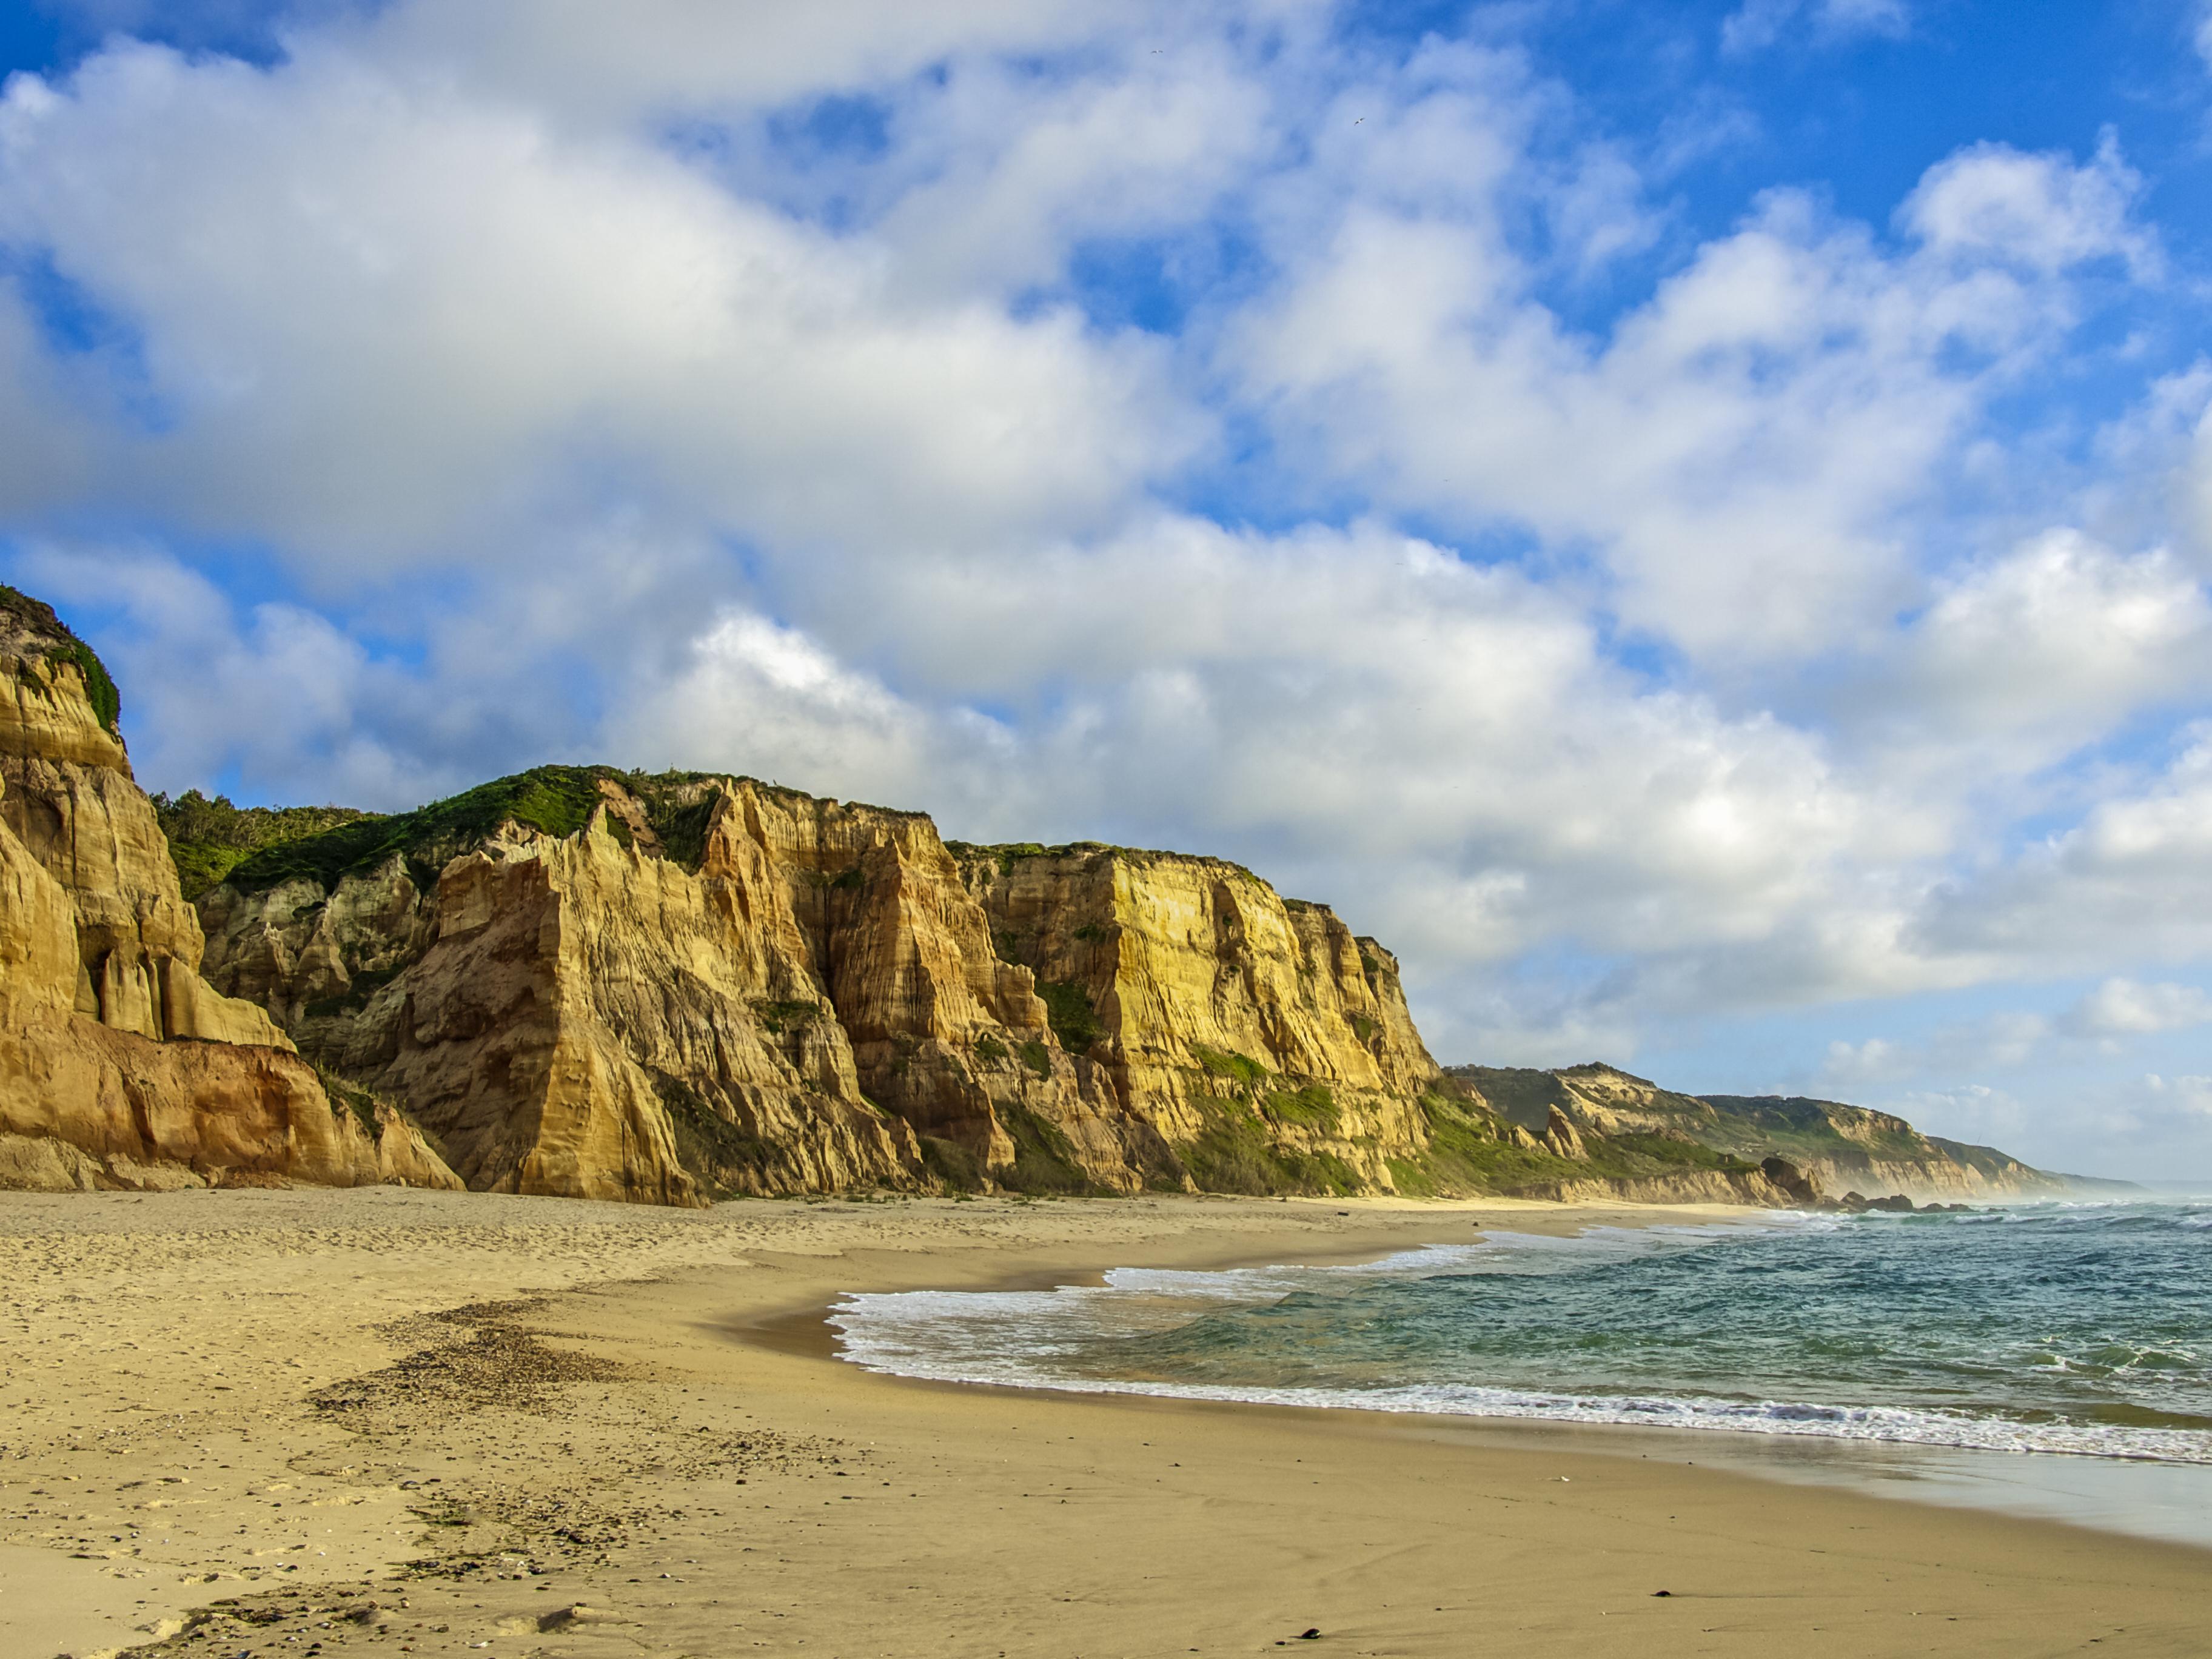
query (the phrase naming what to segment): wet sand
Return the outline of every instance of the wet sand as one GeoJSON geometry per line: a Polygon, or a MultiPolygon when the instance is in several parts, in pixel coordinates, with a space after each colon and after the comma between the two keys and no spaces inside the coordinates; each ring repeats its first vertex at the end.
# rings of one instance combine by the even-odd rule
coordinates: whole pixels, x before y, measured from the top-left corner
{"type": "Polygon", "coordinates": [[[846,1291],[1079,1282],[1112,1265],[1194,1267],[1358,1259],[1469,1237],[1486,1220],[1530,1231],[1712,1217],[1707,1211],[1219,1200],[741,1203],[692,1214],[553,1200],[377,1190],[0,1196],[8,1341],[0,1387],[0,1652],[296,1654],[1094,1656],[1272,1653],[1279,1644],[1372,1655],[2202,1654],[2212,1621],[2212,1553],[2034,1522],[1765,1480],[1698,1463],[1686,1437],[937,1386],[874,1376],[830,1358],[821,1311],[846,1291]]]}

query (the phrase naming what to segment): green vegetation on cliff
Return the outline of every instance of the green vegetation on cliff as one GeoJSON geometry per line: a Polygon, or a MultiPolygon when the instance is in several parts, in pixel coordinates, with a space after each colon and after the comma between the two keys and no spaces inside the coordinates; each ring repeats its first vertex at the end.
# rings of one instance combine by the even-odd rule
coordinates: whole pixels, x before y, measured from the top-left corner
{"type": "Polygon", "coordinates": [[[1756,1168],[1756,1163],[1693,1142],[1658,1135],[1583,1135],[1584,1158],[1570,1158],[1545,1146],[1518,1145],[1511,1136],[1512,1118],[1494,1115],[1471,1101],[1431,1091],[1420,1100],[1431,1143],[1429,1151],[1418,1159],[1389,1161],[1393,1178],[1401,1192],[1416,1196],[1464,1196],[1504,1193],[1549,1182],[1644,1179],[1693,1173],[1743,1174],[1756,1168]]]}
{"type": "Polygon", "coordinates": [[[447,856],[490,834],[501,822],[511,820],[558,837],[580,831],[600,799],[599,777],[619,775],[605,768],[546,766],[490,782],[406,813],[356,819],[313,835],[267,846],[234,867],[228,878],[247,891],[262,890],[303,875],[332,889],[343,876],[374,869],[395,855],[434,874],[447,856]]]}
{"type": "Polygon", "coordinates": [[[1046,1006],[1049,1024],[1063,1047],[1072,1054],[1083,1054],[1107,1034],[1087,994],[1079,985],[1066,981],[1038,981],[1036,989],[1046,1006]]]}
{"type": "Polygon", "coordinates": [[[374,815],[343,807],[238,808],[224,795],[209,799],[195,788],[173,799],[163,793],[151,797],[185,897],[195,900],[221,883],[235,866],[264,848],[299,841],[338,826],[371,818],[374,815]]]}
{"type": "Polygon", "coordinates": [[[100,659],[58,617],[50,605],[0,583],[0,612],[16,631],[30,635],[43,646],[43,658],[46,663],[68,662],[78,669],[97,720],[112,734],[119,737],[119,691],[100,659]]]}
{"type": "MultiPolygon", "coordinates": [[[[487,838],[501,823],[510,821],[553,837],[564,838],[582,831],[611,784],[639,802],[665,855],[696,872],[702,857],[714,798],[701,787],[720,775],[680,771],[649,775],[603,765],[545,765],[490,781],[406,812],[387,815],[348,813],[337,809],[283,809],[266,839],[216,876],[252,893],[301,876],[331,889],[347,875],[366,873],[398,855],[420,886],[428,884],[448,859],[487,838]],[[294,816],[301,812],[323,812],[330,821],[311,826],[294,816]]],[[[629,823],[611,816],[608,830],[626,847],[635,839],[629,823]]],[[[785,796],[799,793],[745,780],[785,796]]]]}

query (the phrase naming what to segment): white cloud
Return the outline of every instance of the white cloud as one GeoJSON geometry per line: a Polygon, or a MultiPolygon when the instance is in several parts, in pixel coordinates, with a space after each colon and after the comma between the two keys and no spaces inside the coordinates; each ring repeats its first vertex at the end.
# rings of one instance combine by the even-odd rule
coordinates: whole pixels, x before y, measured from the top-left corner
{"type": "Polygon", "coordinates": [[[407,0],[373,16],[346,44],[362,55],[408,70],[459,71],[489,96],[581,117],[617,120],[692,109],[765,104],[892,82],[959,54],[1057,49],[1139,22],[1151,9],[1141,3],[1116,21],[1071,0],[957,0],[920,7],[896,0],[815,0],[803,6],[694,0],[631,0],[617,12],[590,0],[407,0]]]}
{"type": "Polygon", "coordinates": [[[1891,766],[1902,766],[1917,748],[1922,765],[1952,776],[2021,777],[2069,755],[2134,711],[2202,696],[2212,687],[2212,606],[2200,581],[2163,549],[2124,556],[2073,531],[2053,530],[1940,580],[1928,606],[1838,698],[1839,716],[1861,742],[1881,742],[1891,766]]]}
{"type": "Polygon", "coordinates": [[[1831,1087],[1849,1088],[1869,1083],[1888,1082],[1919,1070],[1920,1060],[1900,1044],[1875,1036],[1855,1043],[1839,1039],[1830,1042],[1821,1075],[1824,1081],[1831,1087]]]}
{"type": "Polygon", "coordinates": [[[1188,448],[1201,428],[1163,393],[1149,347],[1091,337],[1065,311],[1018,321],[971,301],[912,305],[893,290],[874,255],[730,198],[664,155],[619,138],[563,140],[527,112],[462,101],[447,88],[398,83],[320,47],[271,72],[126,44],[87,63],[65,89],[19,76],[0,106],[0,237],[33,244],[143,331],[150,395],[172,412],[161,432],[118,436],[103,459],[102,489],[224,533],[263,534],[309,555],[418,562],[512,530],[518,501],[589,508],[595,488],[676,491],[738,532],[805,545],[827,537],[997,541],[1093,521],[1188,448]]]}
{"type": "Polygon", "coordinates": [[[1953,882],[1936,891],[1917,930],[1917,947],[1937,954],[1982,957],[1991,968],[2002,962],[2014,973],[2079,971],[2119,956],[2153,960],[2184,961],[2212,951],[2212,730],[2195,729],[2172,764],[2146,787],[2104,799],[2078,825],[2031,846],[2019,859],[1978,879],[1953,882]]]}
{"type": "MultiPolygon", "coordinates": [[[[1730,721],[1693,698],[1644,692],[1606,663],[1588,623],[1522,575],[1469,566],[1427,544],[1371,528],[1277,538],[1231,535],[1199,521],[1164,518],[1105,546],[980,571],[964,562],[908,562],[893,573],[872,624],[839,615],[830,594],[808,608],[817,628],[858,635],[866,654],[900,662],[903,693],[842,690],[811,717],[851,726],[805,738],[841,790],[880,799],[900,785],[926,791],[951,828],[970,834],[1078,836],[1117,823],[1172,823],[1189,842],[1269,847],[1282,873],[1332,865],[1330,885],[1345,891],[1347,860],[1373,872],[1349,896],[1401,944],[1479,962],[1528,947],[1546,927],[1568,927],[1610,948],[1754,936],[1801,902],[1822,848],[1840,854],[1869,808],[1827,775],[1816,744],[1768,720],[1730,721]],[[900,618],[918,625],[906,646],[867,630],[900,618]]],[[[661,697],[626,698],[625,740],[732,763],[782,726],[788,684],[775,684],[757,624],[721,624],[702,642],[696,667],[661,697]]],[[[828,656],[811,654],[824,687],[849,685],[828,656]]]]}
{"type": "Polygon", "coordinates": [[[1612,574],[1618,613],[1704,659],[1791,656],[1864,641],[1910,601],[1911,553],[1905,515],[1930,504],[1970,423],[1994,394],[2063,340],[2072,313],[2065,272],[2085,258],[2128,247],[2121,167],[2108,151],[2081,169],[2050,157],[2019,158],[2038,190],[1998,188],[2005,158],[1972,155],[1930,172],[1911,222],[1917,246],[1894,255],[1788,191],[1769,195],[1735,233],[1714,240],[1598,340],[1569,331],[1534,295],[1534,270],[1499,228],[1533,95],[1485,58],[1411,65],[1394,110],[1358,148],[1333,139],[1318,157],[1336,207],[1310,188],[1281,229],[1282,283],[1227,331],[1224,363],[1300,465],[1472,534],[1520,530],[1548,544],[1584,548],[1612,574]],[[1407,161],[1405,135],[1417,133],[1419,161],[1407,161]]]}
{"type": "Polygon", "coordinates": [[[2131,222],[2131,208],[2143,181],[2120,157],[2116,137],[2107,131],[2092,162],[2078,167],[2063,153],[2027,154],[1997,143],[1982,143],[1954,153],[1932,167],[1899,211],[1899,221],[1937,255],[1967,260],[2000,259],[2048,273],[2100,258],[2121,258],[2142,277],[2155,274],[2160,260],[2155,237],[2131,222]]]}
{"type": "Polygon", "coordinates": [[[2144,1088],[2158,1108],[2188,1119],[2212,1120],[2212,1078],[2201,1075],[2185,1075],[2166,1078],[2153,1073],[2143,1077],[2144,1088]]]}
{"type": "Polygon", "coordinates": [[[2212,1022],[2212,996],[2198,987],[2170,982],[2147,984],[2116,976],[2105,981],[2067,1013],[2064,1023],[2069,1030],[2094,1038],[2159,1033],[2192,1028],[2212,1022]]]}
{"type": "Polygon", "coordinates": [[[1723,22],[1721,39],[1724,52],[1744,54],[1771,47],[1801,25],[1823,43],[1867,34],[1896,37],[1908,33],[1912,17],[1906,0],[1747,0],[1723,22]]]}

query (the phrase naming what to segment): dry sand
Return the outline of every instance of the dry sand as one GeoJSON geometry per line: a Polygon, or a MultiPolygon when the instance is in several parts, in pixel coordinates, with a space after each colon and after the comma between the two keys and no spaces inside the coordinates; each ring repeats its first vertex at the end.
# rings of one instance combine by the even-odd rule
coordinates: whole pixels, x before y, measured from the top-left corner
{"type": "Polygon", "coordinates": [[[0,1653],[12,1659],[148,1650],[216,1655],[873,1656],[1264,1654],[1318,1627],[1315,1651],[1385,1655],[2204,1654],[2212,1651],[2212,1554],[2061,1527],[1769,1482],[1690,1463],[1675,1437],[932,1386],[875,1377],[825,1357],[819,1310],[842,1291],[1077,1280],[1103,1267],[1339,1260],[1471,1234],[1486,1217],[1528,1231],[1637,1220],[1623,1210],[1234,1201],[743,1203],[693,1214],[552,1200],[378,1190],[0,1196],[8,1340],[0,1393],[0,1653]]]}

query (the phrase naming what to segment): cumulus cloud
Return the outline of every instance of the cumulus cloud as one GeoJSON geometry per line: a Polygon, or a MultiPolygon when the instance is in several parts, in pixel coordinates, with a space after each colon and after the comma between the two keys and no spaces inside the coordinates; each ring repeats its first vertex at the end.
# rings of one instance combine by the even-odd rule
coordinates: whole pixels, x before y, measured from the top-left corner
{"type": "Polygon", "coordinates": [[[2212,1119],[2212,1078],[2201,1075],[2184,1075],[2168,1078],[2154,1073],[2145,1075],[2142,1086],[2155,1107],[2187,1119],[2200,1120],[2212,1119]]]}
{"type": "Polygon", "coordinates": [[[2125,555],[2070,530],[2054,530],[1938,580],[1929,602],[1884,652],[1844,680],[1835,704],[1839,722],[1854,743],[1879,749],[1893,776],[1911,769],[1958,781],[2026,779],[2087,744],[2135,710],[2183,704],[2212,689],[2212,606],[2197,576],[2163,548],[2125,555]]]}
{"type": "Polygon", "coordinates": [[[2107,131],[2092,162],[2077,167],[2065,154],[2027,154],[1999,143],[1982,143],[1955,153],[1932,167],[1899,210],[1899,220],[1937,255],[1970,260],[1998,259],[2048,273],[2107,257],[2123,259],[2141,276],[2154,274],[2160,261],[2155,237],[2131,222],[2130,209],[2143,181],[2121,158],[2115,137],[2107,131]]]}
{"type": "Polygon", "coordinates": [[[819,0],[804,7],[717,3],[717,0],[634,0],[617,12],[584,0],[406,0],[374,14],[346,43],[359,54],[413,71],[424,66],[458,70],[487,94],[581,118],[625,118],[693,109],[779,104],[797,97],[893,82],[951,57],[1063,49],[1157,21],[1167,9],[1139,0],[1113,16],[1073,0],[961,0],[920,7],[892,0],[819,0]]]}
{"type": "Polygon", "coordinates": [[[1882,627],[1911,592],[1905,514],[1930,502],[1964,432],[1990,397],[2065,337],[2069,270],[2126,247],[2120,163],[2109,153],[2077,169],[2058,158],[1972,155],[1938,166],[1915,196],[1911,250],[1890,253],[1798,194],[1776,191],[1595,340],[1568,331],[1534,293],[1534,270],[1500,228],[1511,191],[1485,183],[1510,175],[1529,96],[1491,57],[1462,53],[1414,61],[1373,138],[1332,139],[1321,155],[1334,204],[1286,222],[1280,284],[1229,330],[1224,360],[1291,453],[1332,480],[1351,476],[1379,500],[1438,517],[1469,535],[1512,531],[1587,550],[1613,574],[1619,614],[1701,656],[1776,657],[1835,647],[1882,627]],[[2018,159],[2033,185],[2008,182],[2018,159]]]}
{"type": "Polygon", "coordinates": [[[1921,1068],[1919,1058],[1903,1045],[1885,1038],[1871,1037],[1855,1043],[1840,1038],[1830,1043],[1820,1076],[1832,1087],[1850,1088],[1870,1083],[1884,1083],[1909,1075],[1921,1068]]]}
{"type": "Polygon", "coordinates": [[[166,411],[155,429],[113,435],[99,487],[218,533],[264,535],[305,555],[418,562],[511,530],[518,501],[587,509],[594,490],[675,491],[742,532],[805,545],[828,537],[998,541],[1093,520],[1190,445],[1200,428],[1160,392],[1153,353],[1137,342],[1094,338],[1064,310],[1019,320],[968,301],[907,305],[872,255],[723,193],[662,152],[621,140],[562,140],[528,111],[466,102],[447,88],[399,83],[321,46],[270,71],[125,43],[87,63],[64,88],[20,76],[0,101],[0,238],[39,247],[66,278],[119,315],[142,340],[147,396],[166,411]]]}
{"type": "Polygon", "coordinates": [[[1933,953],[1979,954],[1988,962],[2006,961],[2014,972],[2079,970],[2123,952],[2138,959],[2185,961],[2212,949],[2212,730],[2193,726],[2172,763],[2141,788],[2118,792],[2095,805],[2077,825],[2032,844],[2019,858],[1981,877],[1945,883],[1934,892],[1917,930],[1917,948],[1933,953]]]}

